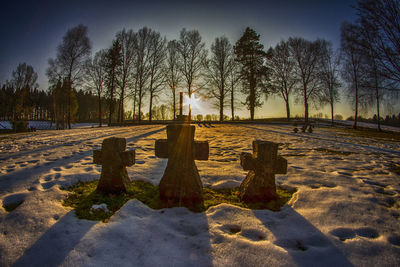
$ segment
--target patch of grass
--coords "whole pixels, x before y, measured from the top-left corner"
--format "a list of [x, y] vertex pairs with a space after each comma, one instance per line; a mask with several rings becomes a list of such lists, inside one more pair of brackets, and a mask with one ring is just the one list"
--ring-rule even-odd
[[316, 148], [313, 150], [317, 151], [331, 154], [339, 155], [343, 155], [347, 156], [355, 153], [351, 152], [345, 151], [339, 151], [326, 148]]
[[[72, 207], [75, 209], [77, 217], [81, 219], [108, 221], [111, 216], [116, 212], [130, 199], [136, 199], [153, 209], [160, 209], [168, 207], [160, 201], [158, 187], [143, 181], [133, 181], [128, 188], [126, 193], [120, 195], [104, 194], [95, 191], [99, 180], [87, 182], [79, 182], [66, 190], [71, 192], [63, 202], [63, 205]], [[267, 203], [263, 203], [247, 204], [242, 202], [239, 197], [239, 188], [225, 189], [212, 189], [207, 187], [203, 189], [204, 205], [192, 208], [193, 212], [204, 212], [210, 207], [223, 203], [227, 203], [238, 206], [253, 209], [267, 209], [277, 211], [290, 200], [295, 190], [290, 191], [281, 187], [277, 187], [278, 199]], [[106, 212], [102, 210], [92, 210], [91, 206], [106, 203], [110, 212]]]

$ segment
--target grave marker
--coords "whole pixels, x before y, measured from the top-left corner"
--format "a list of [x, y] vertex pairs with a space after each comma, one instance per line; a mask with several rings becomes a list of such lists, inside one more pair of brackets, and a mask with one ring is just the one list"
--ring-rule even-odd
[[168, 158], [167, 166], [159, 186], [161, 200], [165, 202], [168, 206], [181, 206], [192, 207], [203, 202], [203, 196], [202, 185], [198, 171], [194, 160], [208, 160], [209, 152], [209, 146], [207, 141], [194, 141], [195, 126], [187, 124], [171, 124], [167, 126], [167, 139], [162, 139], [156, 140], [155, 147], [155, 156], [162, 158]]
[[253, 141], [253, 154], [242, 152], [240, 156], [240, 163], [244, 170], [250, 170], [245, 179], [240, 186], [240, 198], [245, 202], [255, 203], [258, 202], [266, 202], [277, 199], [275, 180], [275, 174], [287, 174], [287, 160], [277, 154], [278, 150], [278, 144], [276, 143], [265, 141]]
[[127, 151], [126, 148], [126, 138], [120, 138], [112, 137], [103, 140], [101, 150], [95, 150], [93, 153], [93, 160], [95, 164], [102, 165], [102, 170], [100, 179], [96, 190], [101, 192], [117, 194], [125, 192], [130, 182], [126, 167], [135, 164], [135, 150]]

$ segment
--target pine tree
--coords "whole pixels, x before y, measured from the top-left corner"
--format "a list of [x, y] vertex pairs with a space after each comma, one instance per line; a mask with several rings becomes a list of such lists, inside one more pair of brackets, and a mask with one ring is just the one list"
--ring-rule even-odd
[[246, 101], [245, 103], [250, 111], [250, 117], [252, 121], [254, 117], [255, 108], [261, 106], [262, 102], [260, 100], [263, 85], [263, 81], [267, 73], [264, 63], [266, 55], [263, 45], [259, 41], [260, 36], [251, 28], [247, 27], [241, 38], [239, 39], [234, 47], [234, 51], [236, 56], [235, 60], [239, 63], [241, 76], [243, 83], [242, 92], [247, 95]]

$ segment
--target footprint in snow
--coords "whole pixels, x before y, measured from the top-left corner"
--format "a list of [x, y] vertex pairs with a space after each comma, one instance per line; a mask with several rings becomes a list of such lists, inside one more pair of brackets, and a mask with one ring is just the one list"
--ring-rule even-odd
[[54, 171], [58, 172], [62, 170], [61, 169], [60, 167], [54, 167], [53, 170]]
[[349, 172], [344, 172], [341, 171], [337, 172], [338, 174], [346, 176], [353, 176], [353, 174]]
[[386, 187], [387, 186], [379, 182], [372, 181], [366, 180], [362, 180], [365, 184], [378, 186], [382, 187]]
[[392, 235], [394, 236], [389, 236], [388, 238], [388, 242], [393, 245], [396, 246], [400, 247], [400, 235]]
[[360, 228], [355, 230], [355, 231], [357, 235], [368, 238], [372, 238], [372, 239], [380, 237], [379, 236], [379, 234], [375, 229], [367, 227], [364, 227]]
[[348, 239], [353, 239], [356, 235], [354, 230], [349, 228], [339, 228], [332, 230], [329, 232], [330, 234], [339, 238], [339, 240], [344, 241]]
[[297, 250], [304, 251], [305, 251], [309, 248], [303, 243], [305, 242], [301, 240], [289, 239], [278, 239], [273, 242], [276, 245], [281, 247], [285, 249]]
[[295, 166], [291, 165], [293, 166], [289, 166], [292, 168], [302, 170], [300, 169], [305, 169], [303, 167]]
[[379, 237], [379, 233], [374, 229], [369, 227], [362, 227], [354, 230], [350, 228], [338, 228], [331, 231], [329, 233], [339, 238], [339, 240], [344, 241], [348, 239], [352, 239], [356, 237], [358, 234], [358, 236], [367, 238], [374, 239]]
[[252, 241], [261, 241], [266, 239], [266, 237], [264, 233], [256, 229], [245, 229], [241, 231], [241, 235], [246, 238]]
[[6, 197], [2, 200], [3, 206], [3, 207], [6, 211], [10, 212], [17, 208], [19, 206], [25, 201], [27, 194], [19, 193], [20, 194], [16, 194], [10, 195]]
[[43, 183], [41, 184], [42, 188], [46, 190], [52, 188], [55, 184], [55, 182], [53, 181], [45, 183]]
[[52, 179], [52, 175], [47, 175], [44, 179], [44, 181], [48, 182], [46, 181], [51, 181]]

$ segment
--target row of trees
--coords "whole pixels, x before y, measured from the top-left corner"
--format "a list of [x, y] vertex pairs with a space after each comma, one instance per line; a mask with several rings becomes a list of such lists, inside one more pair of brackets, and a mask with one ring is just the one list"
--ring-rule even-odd
[[[12, 79], [4, 84], [0, 87], [0, 120], [6, 120], [14, 123], [19, 121], [36, 120], [49, 120], [58, 122], [58, 128], [65, 128], [66, 124], [66, 117], [63, 116], [67, 113], [61, 111], [66, 109], [67, 97], [69, 88], [67, 83], [58, 83], [54, 86], [49, 91], [39, 90], [35, 82], [37, 75], [32, 66], [27, 65], [24, 63], [19, 65], [12, 75]], [[97, 121], [99, 115], [97, 107], [98, 103], [98, 98], [89, 91], [80, 90], [76, 92], [73, 88], [73, 93], [71, 99], [71, 108], [74, 115], [71, 121]], [[101, 101], [104, 105], [106, 99], [102, 97]], [[100, 115], [104, 118], [104, 113]]]
[[[146, 27], [136, 31], [123, 29], [116, 34], [111, 47], [97, 51], [92, 57], [91, 44], [87, 34], [88, 28], [81, 24], [67, 31], [57, 49], [57, 54], [54, 59], [50, 59], [47, 71], [52, 99], [52, 114], [61, 127], [70, 127], [79, 109], [83, 110], [86, 104], [77, 98], [77, 88], [83, 88], [96, 95], [99, 122], [101, 126], [103, 115], [106, 109], [109, 124], [113, 119], [121, 123], [129, 113], [134, 120], [142, 121], [144, 101], [148, 101], [148, 121], [160, 116], [154, 113], [155, 104], [162, 94], [169, 95], [167, 107], [171, 110], [173, 118], [176, 118], [177, 92], [185, 89], [190, 99], [193, 93], [210, 99], [219, 111], [219, 120], [224, 120], [224, 108], [230, 106], [232, 121], [235, 117], [235, 109], [238, 104], [244, 104], [250, 112], [250, 119], [254, 120], [255, 109], [263, 104], [262, 98], [275, 94], [282, 98], [286, 106], [287, 119], [290, 119], [290, 104], [292, 98], [304, 105], [304, 119], [308, 122], [310, 105], [317, 109], [327, 104], [330, 105], [332, 124], [334, 119], [334, 106], [340, 99], [339, 94], [340, 88], [347, 88], [348, 95], [354, 104], [355, 116], [354, 126], [356, 128], [359, 108], [376, 106], [379, 119], [381, 102], [396, 99], [400, 77], [400, 32], [398, 15], [400, 10], [398, 0], [360, 0], [357, 5], [358, 17], [356, 23], [344, 23], [341, 29], [341, 49], [334, 51], [331, 43], [320, 39], [312, 41], [297, 37], [287, 38], [266, 51], [260, 41], [260, 37], [252, 28], [247, 28], [239, 40], [233, 46], [225, 36], [217, 37], [208, 51], [198, 31], [182, 29], [178, 39], [169, 41], [158, 32]], [[13, 77], [7, 88], [12, 88], [17, 100], [7, 112], [16, 120], [21, 115], [21, 102], [28, 103], [25, 99], [27, 90], [37, 90], [36, 76], [32, 67], [22, 64], [13, 73]], [[132, 101], [133, 109], [127, 112], [124, 108], [127, 100]], [[189, 105], [189, 117], [192, 110]]]

